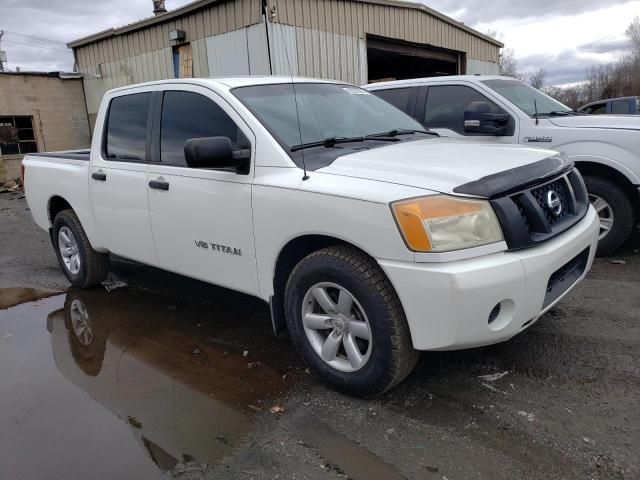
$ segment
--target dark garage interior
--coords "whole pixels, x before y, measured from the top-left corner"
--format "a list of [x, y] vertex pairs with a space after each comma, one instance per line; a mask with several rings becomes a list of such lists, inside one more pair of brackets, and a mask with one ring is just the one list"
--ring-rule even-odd
[[369, 82], [449, 75], [454, 75], [464, 72], [464, 53], [455, 51], [438, 48], [426, 45], [400, 41], [374, 36], [367, 36], [367, 50], [368, 78]]

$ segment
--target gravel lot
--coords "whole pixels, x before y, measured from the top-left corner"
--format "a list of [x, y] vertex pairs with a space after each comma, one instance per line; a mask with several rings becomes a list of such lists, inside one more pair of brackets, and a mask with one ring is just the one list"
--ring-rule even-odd
[[[24, 200], [5, 193], [0, 198], [0, 310], [0, 361], [0, 478], [170, 478], [193, 479], [350, 478], [354, 479], [579, 478], [640, 478], [640, 234], [614, 259], [599, 259], [583, 284], [528, 330], [505, 344], [465, 351], [423, 354], [415, 372], [399, 387], [378, 399], [365, 401], [342, 396], [323, 387], [295, 355], [288, 340], [272, 339], [267, 306], [255, 299], [129, 262], [114, 262], [115, 278], [129, 285], [109, 292], [101, 287], [88, 291], [70, 290], [57, 265], [47, 234], [33, 226]], [[77, 330], [70, 312], [79, 299], [91, 318], [91, 342], [79, 343], [71, 333]]]

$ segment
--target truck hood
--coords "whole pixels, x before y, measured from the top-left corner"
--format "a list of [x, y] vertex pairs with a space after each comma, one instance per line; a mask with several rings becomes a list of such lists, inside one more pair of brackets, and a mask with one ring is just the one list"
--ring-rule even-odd
[[614, 129], [619, 129], [640, 130], [640, 115], [579, 115], [577, 116], [551, 117], [549, 120], [552, 124], [559, 127], [576, 128], [591, 128]]
[[[503, 172], [532, 164], [558, 154], [553, 151], [516, 145], [479, 143], [464, 139], [454, 139], [441, 137], [400, 143], [346, 155], [338, 158], [330, 165], [316, 171], [321, 173], [352, 177], [410, 186], [449, 194], [454, 193], [455, 188], [468, 183]], [[536, 177], [550, 175], [554, 171], [544, 172], [536, 171]]]

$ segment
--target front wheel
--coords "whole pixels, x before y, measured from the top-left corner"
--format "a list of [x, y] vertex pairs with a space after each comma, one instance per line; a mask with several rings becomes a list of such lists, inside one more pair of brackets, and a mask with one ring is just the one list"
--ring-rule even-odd
[[110, 264], [108, 255], [97, 252], [92, 247], [80, 222], [73, 210], [62, 210], [54, 219], [52, 231], [52, 240], [55, 251], [63, 272], [72, 285], [81, 288], [86, 288], [99, 284], [107, 277]]
[[409, 329], [398, 296], [377, 263], [365, 254], [354, 248], [343, 246], [324, 248], [307, 256], [295, 267], [288, 280], [285, 292], [286, 315], [290, 334], [296, 349], [325, 382], [344, 393], [360, 396], [374, 396], [382, 393], [401, 382], [413, 369], [420, 354], [412, 347]]
[[634, 214], [632, 204], [625, 192], [614, 182], [604, 177], [585, 176], [584, 181], [587, 188], [589, 199], [599, 216], [600, 222], [600, 233], [597, 251], [598, 256], [610, 255], [620, 248], [631, 236], [634, 224]]

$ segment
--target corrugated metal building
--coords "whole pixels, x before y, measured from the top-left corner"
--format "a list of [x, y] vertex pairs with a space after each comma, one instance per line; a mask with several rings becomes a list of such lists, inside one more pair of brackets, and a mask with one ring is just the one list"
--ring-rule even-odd
[[93, 126], [102, 95], [109, 89], [145, 81], [178, 77], [195, 77], [246, 74], [289, 74], [342, 80], [356, 84], [385, 79], [397, 79], [436, 75], [471, 73], [497, 73], [501, 43], [421, 4], [394, 0], [199, 0], [170, 12], [165, 12], [162, 0], [155, 0], [155, 16], [123, 27], [111, 29], [68, 43], [74, 51], [77, 71], [91, 75], [84, 78], [88, 112]]

